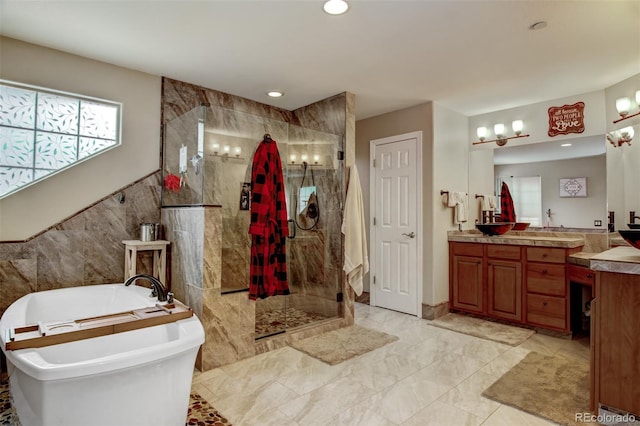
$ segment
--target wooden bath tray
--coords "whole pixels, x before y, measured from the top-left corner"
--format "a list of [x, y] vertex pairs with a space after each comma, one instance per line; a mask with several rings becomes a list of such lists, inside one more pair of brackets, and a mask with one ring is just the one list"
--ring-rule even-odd
[[118, 313], [74, 320], [43, 323], [14, 328], [7, 330], [7, 337], [5, 346], [6, 350], [13, 350], [42, 347], [113, 334], [169, 323], [188, 318], [193, 315], [193, 310], [178, 301], [163, 305], [157, 304], [153, 307], [149, 307]]

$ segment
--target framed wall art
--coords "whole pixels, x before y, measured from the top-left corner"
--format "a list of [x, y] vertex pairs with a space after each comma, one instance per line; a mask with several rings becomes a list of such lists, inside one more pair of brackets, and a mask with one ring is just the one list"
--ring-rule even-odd
[[559, 197], [587, 197], [587, 177], [575, 177], [573, 178], [561, 178], [559, 181]]

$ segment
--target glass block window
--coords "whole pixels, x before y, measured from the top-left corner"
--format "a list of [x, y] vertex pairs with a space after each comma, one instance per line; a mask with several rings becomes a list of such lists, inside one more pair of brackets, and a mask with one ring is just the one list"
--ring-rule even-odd
[[25, 187], [85, 160], [120, 145], [121, 123], [121, 107], [120, 103], [30, 86], [18, 83], [0, 80], [0, 199]]

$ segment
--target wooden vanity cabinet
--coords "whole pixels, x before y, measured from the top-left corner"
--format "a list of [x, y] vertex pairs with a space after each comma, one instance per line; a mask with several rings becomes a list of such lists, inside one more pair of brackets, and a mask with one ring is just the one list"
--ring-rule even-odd
[[582, 247], [570, 248], [535, 247], [501, 244], [449, 242], [450, 260], [450, 309], [464, 311], [565, 332], [569, 332], [569, 298], [566, 263], [566, 259], [569, 254], [580, 251]]
[[555, 329], [562, 331], [569, 331], [568, 313], [569, 309], [568, 302], [566, 272], [566, 249], [562, 248], [536, 247], [526, 247], [527, 260], [526, 267], [526, 277], [527, 323]]
[[487, 245], [487, 314], [494, 317], [505, 319], [517, 322], [522, 322], [522, 275], [521, 246], [497, 245]]
[[640, 419], [640, 275], [596, 271], [595, 298], [591, 305], [591, 322], [592, 326], [591, 345], [591, 410], [596, 412], [599, 404], [636, 415]]
[[483, 248], [481, 244], [467, 243], [450, 243], [450, 294], [451, 304], [453, 308], [474, 313], [484, 313], [485, 309], [483, 283]]

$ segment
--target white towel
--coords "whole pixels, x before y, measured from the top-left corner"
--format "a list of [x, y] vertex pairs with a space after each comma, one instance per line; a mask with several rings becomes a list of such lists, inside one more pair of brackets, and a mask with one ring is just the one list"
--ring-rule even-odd
[[482, 208], [482, 210], [486, 210], [495, 211], [497, 206], [497, 197], [493, 195], [483, 195]]
[[455, 208], [455, 220], [456, 224], [467, 222], [468, 218], [468, 209], [467, 194], [464, 192], [449, 192], [448, 202], [447, 206]]
[[367, 250], [366, 230], [364, 212], [364, 207], [360, 182], [355, 163], [350, 169], [350, 175], [344, 210], [344, 216], [341, 230], [344, 235], [344, 264], [343, 269], [347, 276], [347, 281], [359, 297], [363, 291], [363, 280], [364, 276], [369, 270], [369, 264]]

